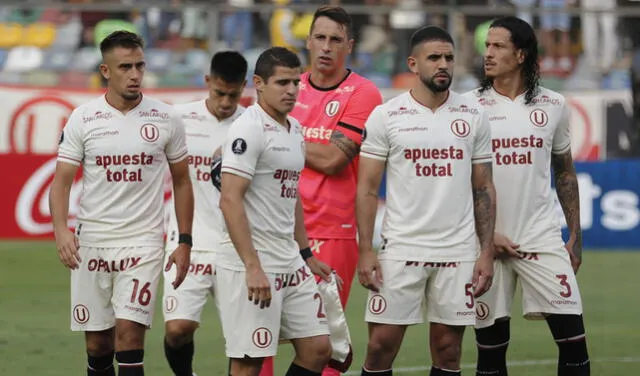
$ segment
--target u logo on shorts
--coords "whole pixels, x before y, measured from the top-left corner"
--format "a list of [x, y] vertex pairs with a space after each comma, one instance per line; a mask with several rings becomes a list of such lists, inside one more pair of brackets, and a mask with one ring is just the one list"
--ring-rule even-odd
[[271, 331], [266, 328], [262, 327], [255, 330], [252, 335], [252, 340], [255, 346], [259, 348], [266, 348], [270, 346], [272, 342], [273, 338]]
[[372, 314], [378, 315], [382, 313], [386, 310], [387, 304], [385, 299], [380, 295], [374, 295], [370, 298], [369, 305], [369, 309]]

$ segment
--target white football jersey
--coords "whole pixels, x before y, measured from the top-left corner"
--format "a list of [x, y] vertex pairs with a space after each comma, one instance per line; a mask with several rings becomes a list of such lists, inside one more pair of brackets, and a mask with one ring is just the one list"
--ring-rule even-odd
[[75, 109], [68, 120], [60, 139], [58, 161], [75, 165], [82, 165], [83, 187], [76, 230], [81, 245], [99, 247], [154, 246], [162, 247], [164, 242], [164, 177], [167, 162], [176, 163], [187, 157], [184, 124], [169, 104], [144, 96], [139, 105], [125, 114], [114, 108], [101, 96]]
[[489, 89], [479, 96], [477, 90], [464, 94], [469, 98], [478, 101], [488, 114], [492, 133], [492, 149], [494, 157], [493, 172], [497, 195], [497, 207], [496, 232], [503, 234], [519, 245], [523, 251], [540, 251], [562, 249], [561, 226], [555, 210], [555, 195], [551, 187], [551, 153], [562, 154], [570, 151], [571, 144], [570, 133], [570, 110], [561, 94], [542, 88], [531, 105], [525, 105], [525, 95], [521, 94], [513, 100], [499, 94], [494, 89]]
[[366, 122], [366, 136], [361, 148], [361, 157], [386, 161], [386, 205], [382, 226], [383, 245], [379, 253], [380, 259], [411, 261], [472, 261], [476, 259], [476, 240], [474, 210], [471, 181], [472, 163], [491, 163], [490, 131], [486, 116], [478, 103], [451, 91], [446, 102], [434, 112], [419, 103], [407, 92], [396, 97], [377, 107]]
[[[220, 121], [209, 111], [204, 100], [174, 106], [175, 110], [185, 124], [187, 148], [189, 152], [188, 161], [194, 196], [194, 214], [192, 231], [193, 245], [192, 250], [205, 251], [213, 251], [219, 249], [222, 238], [222, 227], [224, 222], [219, 207], [220, 192], [213, 186], [210, 176], [213, 152], [224, 143], [230, 124], [244, 111], [244, 107], [239, 106], [232, 116]], [[179, 234], [172, 196], [167, 237], [167, 251], [173, 251], [177, 247]]]
[[[230, 127], [223, 150], [222, 173], [228, 173], [252, 180], [244, 199], [245, 208], [251, 229], [251, 235], [264, 271], [274, 273], [283, 273], [302, 266], [304, 262], [300, 256], [298, 246], [294, 239], [295, 211], [297, 197], [298, 181], [305, 162], [304, 153], [304, 140], [301, 126], [295, 118], [287, 117], [290, 127], [289, 131], [266, 113], [258, 103], [248, 108]], [[225, 236], [222, 249], [218, 256], [217, 265], [234, 270], [244, 270], [244, 265], [234, 248], [225, 226]]]

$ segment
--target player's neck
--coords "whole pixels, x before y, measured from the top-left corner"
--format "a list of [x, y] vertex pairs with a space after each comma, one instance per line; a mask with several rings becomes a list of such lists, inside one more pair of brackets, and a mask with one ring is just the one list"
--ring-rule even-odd
[[326, 89], [334, 87], [340, 84], [346, 77], [349, 73], [348, 69], [343, 67], [330, 74], [325, 74], [315, 69], [312, 69], [309, 79], [313, 86], [323, 89]]
[[[220, 122], [221, 122], [231, 116], [224, 117], [216, 113], [215, 109], [210, 105], [210, 101], [207, 97], [207, 99], [205, 99], [205, 106], [209, 112], [211, 114]], [[235, 113], [236, 109], [233, 110], [232, 114]]]
[[440, 107], [446, 102], [449, 96], [450, 91], [448, 90], [441, 92], [434, 92], [426, 87], [422, 83], [411, 89], [411, 94], [415, 100], [419, 102], [422, 105], [432, 110], [432, 111], [436, 111]]
[[113, 90], [108, 90], [105, 95], [105, 99], [109, 105], [124, 114], [126, 114], [134, 108], [139, 105], [142, 100], [143, 96], [141, 92], [136, 99], [132, 100], [128, 100], [117, 94]]
[[276, 110], [271, 106], [270, 106], [263, 101], [262, 100], [258, 100], [258, 105], [273, 119], [288, 130], [289, 130], [289, 124], [287, 120], [287, 113], [283, 114]]
[[512, 74], [494, 78], [492, 85], [493, 89], [499, 94], [513, 100], [520, 95], [526, 91], [523, 77], [518, 70], [517, 74]]

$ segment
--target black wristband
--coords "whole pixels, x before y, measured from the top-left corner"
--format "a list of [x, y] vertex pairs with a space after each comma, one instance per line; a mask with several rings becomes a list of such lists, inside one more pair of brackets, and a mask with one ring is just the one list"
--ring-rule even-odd
[[305, 262], [309, 258], [313, 257], [313, 254], [310, 248], [311, 247], [307, 247], [303, 249], [302, 248], [299, 252]]
[[193, 244], [192, 242], [192, 238], [191, 234], [179, 234], [178, 243], [181, 244], [188, 244], [191, 248]]

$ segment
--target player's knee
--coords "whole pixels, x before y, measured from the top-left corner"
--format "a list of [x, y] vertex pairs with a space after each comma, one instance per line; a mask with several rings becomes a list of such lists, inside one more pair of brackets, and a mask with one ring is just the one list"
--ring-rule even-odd
[[386, 335], [387, 333], [376, 331], [374, 331], [370, 337], [367, 347], [367, 354], [365, 364], [365, 368], [374, 370], [385, 369], [389, 369], [392, 365], [394, 359], [399, 349], [401, 342], [396, 336], [390, 335]]
[[465, 327], [447, 327], [447, 330], [439, 330], [435, 334], [432, 326], [430, 342], [431, 350], [433, 357], [434, 364], [439, 368], [448, 369], [458, 369], [461, 355], [461, 350], [462, 334]]
[[165, 327], [165, 339], [168, 345], [175, 348], [181, 347], [186, 344], [192, 342], [194, 333], [197, 327], [197, 323], [192, 321], [184, 320], [171, 320], [166, 322]]
[[304, 359], [303, 363], [309, 366], [305, 368], [314, 369], [322, 369], [330, 362], [332, 353], [332, 347], [330, 341], [329, 336], [319, 336], [314, 341], [313, 346], [310, 346], [308, 351], [304, 354], [298, 354], [298, 358]]
[[119, 320], [116, 330], [116, 339], [117, 347], [124, 350], [144, 348], [144, 341], [146, 326], [138, 323], [126, 320]]
[[432, 342], [431, 347], [432, 345], [431, 351], [434, 355], [434, 362], [437, 367], [445, 369], [455, 369], [459, 368], [461, 353], [461, 341], [448, 338], [446, 339], [441, 339], [438, 341]]
[[97, 358], [101, 357], [106, 356], [113, 353], [114, 349], [114, 344], [112, 335], [112, 331], [106, 331], [102, 332], [86, 332], [86, 349], [88, 356]]

